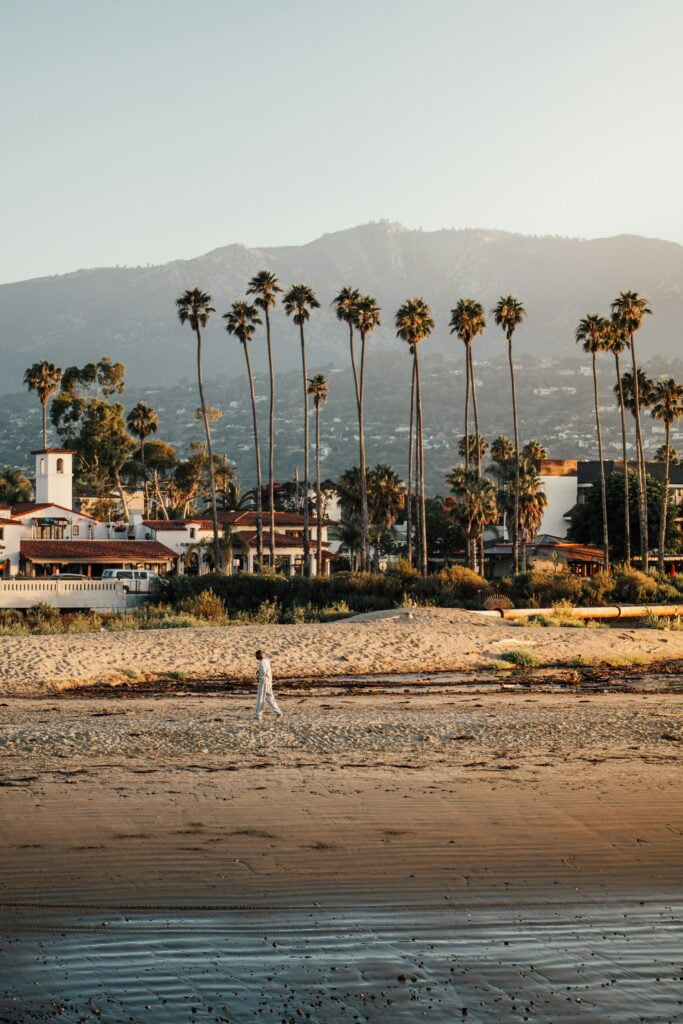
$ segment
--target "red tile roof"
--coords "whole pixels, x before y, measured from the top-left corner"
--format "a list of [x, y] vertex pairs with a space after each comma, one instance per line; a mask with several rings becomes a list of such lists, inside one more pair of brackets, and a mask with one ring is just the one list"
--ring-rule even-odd
[[[276, 547], [291, 547], [303, 550], [303, 539], [301, 535], [281, 533], [275, 533], [275, 539]], [[255, 547], [257, 542], [257, 533], [250, 534], [244, 533], [239, 535], [245, 541], [251, 546]], [[263, 542], [266, 551], [269, 546], [269, 538], [267, 532], [264, 527]], [[315, 550], [316, 541], [311, 540], [311, 551]], [[321, 546], [324, 548], [330, 544], [323, 541]]]
[[26, 525], [22, 523], [21, 520], [10, 518], [0, 517], [0, 525], [5, 526], [5, 525], [12, 526], [23, 526]]
[[188, 520], [143, 520], [143, 525], [154, 531], [181, 531], [185, 530]]
[[77, 454], [75, 450], [63, 448], [51, 447], [41, 449], [33, 450], [29, 453], [33, 455], [44, 454]]
[[167, 562], [176, 558], [175, 552], [157, 541], [88, 541], [20, 540], [20, 550], [22, 557], [35, 561], [46, 561], [93, 562], [97, 561], [118, 562]]
[[84, 512], [81, 512], [74, 509], [70, 509], [53, 502], [48, 503], [22, 503], [12, 506], [12, 515], [20, 517], [33, 514], [48, 508], [57, 508], [63, 511], [69, 512], [73, 515], [92, 520], [94, 522], [100, 522], [100, 521]]

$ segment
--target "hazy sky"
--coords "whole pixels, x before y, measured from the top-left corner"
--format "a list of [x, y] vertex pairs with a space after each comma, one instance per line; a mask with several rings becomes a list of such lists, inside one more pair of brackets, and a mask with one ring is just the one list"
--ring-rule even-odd
[[0, 224], [0, 282], [100, 265], [154, 263], [193, 256], [236, 240], [249, 245], [302, 243], [329, 231], [384, 218], [427, 229], [474, 226], [534, 233], [593, 236], [631, 232], [683, 241], [683, 60], [683, 2], [677, 0], [242, 0], [0, 0], [2, 55], [0, 66]]

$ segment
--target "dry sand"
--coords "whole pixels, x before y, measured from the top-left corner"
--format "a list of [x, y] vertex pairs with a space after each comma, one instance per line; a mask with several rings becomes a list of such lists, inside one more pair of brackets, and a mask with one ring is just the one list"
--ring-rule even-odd
[[609, 629], [527, 628], [456, 609], [421, 609], [370, 614], [327, 624], [240, 626], [0, 638], [0, 695], [34, 695], [93, 681], [156, 677], [181, 673], [189, 679], [253, 679], [255, 649], [262, 646], [271, 655], [276, 673], [280, 678], [395, 672], [421, 672], [477, 668], [493, 663], [500, 654], [518, 647], [533, 653], [542, 664], [567, 665], [579, 655], [588, 661], [683, 661], [683, 632], [614, 627]]

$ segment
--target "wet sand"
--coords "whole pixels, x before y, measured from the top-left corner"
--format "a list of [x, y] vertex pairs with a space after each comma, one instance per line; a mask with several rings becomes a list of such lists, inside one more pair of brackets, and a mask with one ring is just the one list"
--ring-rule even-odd
[[251, 700], [223, 694], [169, 698], [10, 700], [2, 709], [0, 913], [0, 1019], [82, 1021], [406, 1020], [659, 1021], [683, 1019], [683, 911], [679, 897], [683, 871], [683, 699], [672, 695], [471, 694], [320, 696], [302, 692], [285, 697], [285, 719], [250, 723]]

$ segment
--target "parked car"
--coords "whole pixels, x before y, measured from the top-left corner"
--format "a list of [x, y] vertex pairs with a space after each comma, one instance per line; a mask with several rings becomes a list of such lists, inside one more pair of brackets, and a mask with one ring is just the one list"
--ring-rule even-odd
[[143, 593], [151, 592], [160, 579], [157, 573], [147, 570], [105, 569], [102, 575], [102, 580], [121, 580], [124, 592]]

